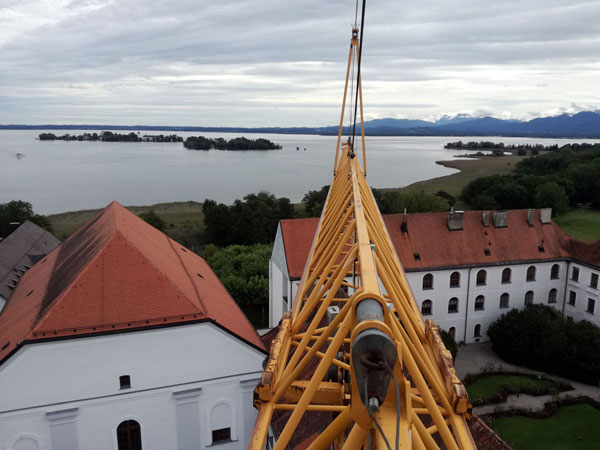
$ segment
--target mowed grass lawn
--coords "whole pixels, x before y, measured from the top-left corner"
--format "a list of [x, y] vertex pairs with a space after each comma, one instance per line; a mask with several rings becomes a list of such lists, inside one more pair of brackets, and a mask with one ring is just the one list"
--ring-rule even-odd
[[542, 419], [527, 418], [522, 416], [516, 416], [494, 420], [493, 427], [498, 434], [516, 450], [590, 450], [600, 448], [600, 411], [587, 404], [581, 404], [559, 408], [556, 414], [548, 418]]
[[513, 375], [491, 375], [477, 380], [467, 386], [468, 393], [471, 400], [479, 399], [483, 400], [491, 398], [501, 391], [503, 387], [507, 385], [516, 389], [519, 388], [525, 391], [532, 391], [532, 392], [544, 390], [548, 391], [558, 389], [559, 385], [549, 380], [538, 379], [525, 376]]
[[588, 242], [593, 242], [600, 239], [600, 210], [589, 209], [585, 208], [581, 208], [571, 211], [564, 215], [554, 219], [559, 226], [572, 237]]

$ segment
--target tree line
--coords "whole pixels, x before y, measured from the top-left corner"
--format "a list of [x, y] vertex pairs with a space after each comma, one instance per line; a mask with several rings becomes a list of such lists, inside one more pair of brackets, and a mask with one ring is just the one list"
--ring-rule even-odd
[[461, 140], [456, 142], [450, 142], [445, 144], [444, 148], [449, 149], [481, 149], [515, 151], [523, 150], [526, 152], [553, 151], [559, 150], [559, 146], [556, 144], [545, 146], [541, 144], [511, 144], [497, 143], [489, 141], [471, 141], [464, 143]]
[[239, 137], [228, 140], [220, 137], [214, 139], [201, 136], [190, 136], [184, 142], [184, 147], [193, 150], [208, 150], [212, 149], [225, 150], [267, 150], [280, 149], [283, 147], [267, 139], [261, 138], [254, 140], [243, 137]]
[[527, 158], [517, 164], [515, 172], [508, 175], [494, 175], [475, 179], [466, 185], [461, 194], [461, 198], [474, 209], [514, 209], [536, 207], [552, 207], [556, 215], [564, 214], [570, 205], [588, 204], [596, 208], [600, 208], [600, 148], [600, 144], [568, 144], [556, 151], [533, 158]]
[[52, 141], [56, 140], [73, 141], [91, 141], [114, 142], [183, 142], [183, 138], [174, 134], [172, 135], [149, 135], [139, 136], [139, 133], [130, 132], [126, 134], [114, 133], [110, 131], [104, 131], [100, 133], [84, 133], [80, 135], [74, 135], [66, 134], [57, 136], [52, 133], [42, 133], [38, 135], [39, 140], [47, 140]]

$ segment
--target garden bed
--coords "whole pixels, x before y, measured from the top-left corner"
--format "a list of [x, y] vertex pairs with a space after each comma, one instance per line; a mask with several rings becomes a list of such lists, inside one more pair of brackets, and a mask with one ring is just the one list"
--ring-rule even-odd
[[473, 375], [467, 375], [463, 381], [467, 389], [472, 405], [477, 406], [505, 402], [508, 396], [514, 394], [523, 394], [536, 396], [557, 394], [564, 391], [573, 390], [572, 386], [552, 379], [540, 374], [535, 375], [517, 372], [496, 371], [494, 372], [484, 372]]

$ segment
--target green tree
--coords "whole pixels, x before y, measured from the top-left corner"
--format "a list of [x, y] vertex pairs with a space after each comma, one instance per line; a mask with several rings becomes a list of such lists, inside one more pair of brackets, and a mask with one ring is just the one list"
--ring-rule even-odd
[[208, 257], [207, 261], [216, 274], [238, 304], [251, 320], [255, 327], [263, 327], [267, 325], [268, 300], [268, 287], [269, 267], [268, 263], [272, 250], [272, 245], [264, 244], [255, 244], [250, 246], [236, 245], [229, 246], [216, 252], [212, 256]]
[[304, 205], [306, 215], [309, 217], [320, 217], [323, 208], [329, 191], [330, 186], [326, 185], [319, 190], [312, 190], [305, 194], [302, 200], [302, 204]]
[[148, 211], [140, 214], [139, 217], [145, 221], [159, 230], [164, 231], [167, 225], [165, 221], [153, 210]]
[[234, 244], [249, 245], [256, 243], [272, 243], [275, 237], [279, 220], [294, 217], [294, 210], [289, 199], [285, 198], [278, 198], [266, 192], [261, 192], [257, 194], [249, 194], [242, 200], [238, 199], [230, 206], [219, 204], [212, 200], [205, 200], [203, 207], [205, 229], [208, 240], [221, 247]]
[[34, 223], [52, 233], [52, 227], [50, 221], [45, 216], [34, 213], [31, 204], [27, 202], [18, 200], [14, 200], [0, 205], [0, 237], [5, 237], [12, 231], [10, 224], [13, 223], [17, 223], [21, 224], [28, 220]]
[[535, 196], [535, 207], [542, 208], [548, 207], [552, 208], [555, 215], [561, 215], [566, 213], [568, 209], [568, 198], [565, 192], [564, 188], [553, 182], [547, 182], [536, 187]]
[[490, 325], [487, 333], [491, 340], [495, 352], [507, 362], [585, 382], [597, 386], [600, 379], [600, 328], [589, 322], [584, 321], [574, 322], [563, 318], [557, 310], [544, 305], [532, 305], [522, 310], [513, 309], [499, 318]]
[[402, 193], [394, 190], [386, 191], [373, 189], [373, 194], [380, 210], [381, 214], [388, 214], [401, 213], [406, 207], [407, 213], [426, 212], [437, 212], [448, 211], [450, 207], [448, 200], [435, 195], [429, 194], [422, 191], [418, 192], [412, 192]]

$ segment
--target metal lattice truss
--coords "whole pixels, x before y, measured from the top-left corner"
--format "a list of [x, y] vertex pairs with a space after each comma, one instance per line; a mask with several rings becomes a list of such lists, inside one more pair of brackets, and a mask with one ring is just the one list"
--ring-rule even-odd
[[[401, 402], [399, 440], [404, 448], [442, 448], [457, 449], [474, 448], [465, 420], [470, 408], [465, 389], [456, 375], [449, 352], [443, 346], [437, 329], [431, 321], [424, 322], [416, 304], [369, 187], [349, 144], [345, 143], [294, 305], [293, 313], [285, 315], [260, 384], [256, 390], [256, 402], [260, 410], [251, 448], [264, 448], [264, 439], [274, 411], [281, 410], [292, 411], [276, 442], [275, 449], [286, 448], [303, 417], [313, 411], [336, 413], [309, 449], [323, 449], [334, 443], [345, 448], [362, 448], [371, 434], [374, 448], [385, 448], [380, 433], [371, 432], [376, 427], [361, 399], [352, 359], [351, 346], [357, 336], [366, 329], [375, 327], [394, 340], [398, 357], [393, 372], [400, 385], [400, 399], [395, 399], [395, 389], [389, 388], [380, 409], [374, 415], [390, 441], [396, 438], [397, 401]], [[366, 298], [378, 300], [383, 307], [384, 321], [357, 321], [356, 306]], [[333, 371], [338, 373], [330, 378], [338, 381], [324, 381]]]
[[[475, 447], [466, 423], [471, 407], [464, 387], [456, 375], [451, 356], [444, 346], [434, 322], [423, 320], [350, 140], [340, 146], [341, 126], [340, 122], [334, 177], [291, 312], [284, 315], [261, 381], [255, 391], [255, 404], [259, 413], [249, 447], [256, 450], [271, 446], [266, 437], [274, 432], [274, 449], [294, 448], [306, 435], [304, 428], [317, 426], [318, 437], [310, 444], [309, 449], [342, 448], [354, 449], [387, 447], [425, 449], [471, 449]], [[354, 31], [348, 67], [358, 44]], [[362, 93], [360, 103], [362, 131]], [[344, 106], [348, 84], [347, 74]], [[356, 89], [361, 89], [359, 78]]]

